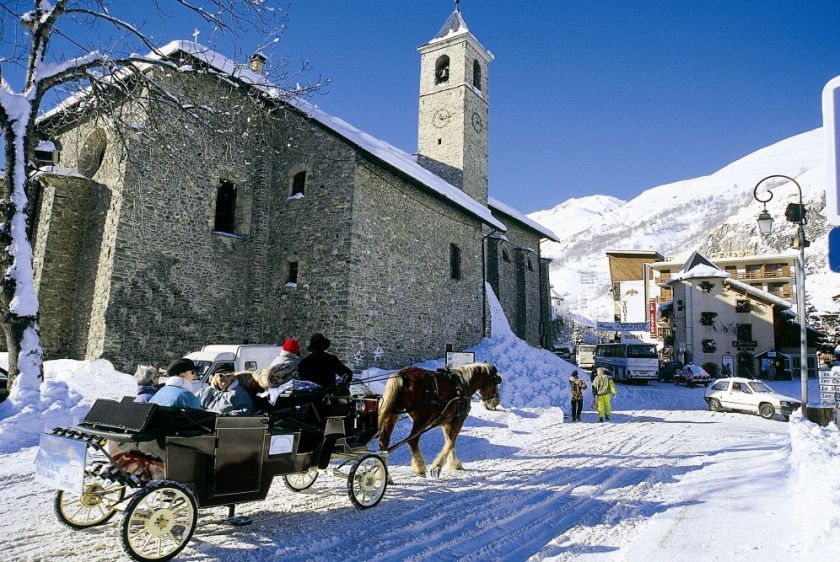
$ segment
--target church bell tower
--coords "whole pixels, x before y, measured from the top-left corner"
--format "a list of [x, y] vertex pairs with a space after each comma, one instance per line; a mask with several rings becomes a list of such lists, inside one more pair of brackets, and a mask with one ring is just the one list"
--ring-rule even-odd
[[483, 205], [487, 204], [488, 182], [488, 134], [489, 92], [488, 67], [493, 57], [470, 32], [456, 3], [456, 8], [435, 37], [418, 49], [421, 56], [418, 138], [418, 163], [460, 189]]

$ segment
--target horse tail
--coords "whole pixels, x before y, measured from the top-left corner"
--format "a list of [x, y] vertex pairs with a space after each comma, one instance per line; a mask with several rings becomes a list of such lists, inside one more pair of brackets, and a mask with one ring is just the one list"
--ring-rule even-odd
[[397, 408], [397, 403], [399, 394], [403, 387], [403, 378], [399, 372], [397, 374], [389, 378], [382, 395], [379, 407], [378, 420], [378, 425], [380, 429], [394, 423], [398, 415]]

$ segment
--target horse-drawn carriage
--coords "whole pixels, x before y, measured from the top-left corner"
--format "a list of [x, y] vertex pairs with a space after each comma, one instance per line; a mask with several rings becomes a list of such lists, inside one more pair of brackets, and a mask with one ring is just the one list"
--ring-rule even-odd
[[298, 492], [309, 487], [334, 458], [343, 462], [334, 470], [347, 478], [347, 489], [352, 504], [359, 510], [375, 506], [383, 496], [389, 479], [384, 454], [372, 454], [366, 446], [377, 433], [378, 397], [361, 383], [281, 396], [272, 410], [257, 416], [219, 416], [210, 412], [163, 407], [152, 404], [136, 404], [128, 397], [121, 402], [97, 400], [82, 423], [72, 429], [58, 428], [42, 437], [35, 468], [39, 478], [59, 488], [55, 500], [55, 512], [60, 521], [76, 530], [106, 523], [118, 510], [124, 512], [119, 528], [121, 542], [128, 555], [137, 560], [168, 560], [178, 554], [191, 538], [196, 526], [198, 508], [229, 505], [232, 516], [234, 504], [264, 499], [275, 476], [282, 476], [287, 487]]
[[[296, 491], [307, 489], [334, 458], [342, 462], [333, 472], [347, 478], [348, 496], [357, 510], [376, 506], [384, 495], [389, 478], [386, 462], [387, 453], [407, 442], [412, 450], [412, 470], [425, 476], [425, 464], [419, 449], [419, 436], [437, 425], [444, 429], [445, 445], [431, 466], [436, 475], [445, 461], [450, 468], [461, 469], [453, 447], [468, 412], [472, 395], [477, 393], [490, 410], [498, 405], [501, 379], [493, 365], [476, 363], [439, 373], [408, 367], [388, 379], [380, 410], [380, 397], [360, 382], [281, 395], [277, 402], [261, 416], [219, 416], [211, 412], [138, 404], [129, 396], [121, 402], [97, 400], [82, 423], [72, 429], [58, 428], [43, 436], [36, 461], [36, 475], [59, 490], [55, 499], [55, 513], [61, 522], [77, 530], [106, 523], [118, 511], [124, 512], [119, 528], [121, 542], [127, 554], [136, 560], [170, 560], [186, 546], [196, 528], [198, 507], [229, 506], [232, 517], [235, 504], [266, 498], [274, 476], [282, 476], [287, 488]], [[389, 447], [389, 440], [400, 411], [412, 417], [414, 424], [408, 437]], [[372, 453], [366, 446], [379, 432], [380, 452]]]

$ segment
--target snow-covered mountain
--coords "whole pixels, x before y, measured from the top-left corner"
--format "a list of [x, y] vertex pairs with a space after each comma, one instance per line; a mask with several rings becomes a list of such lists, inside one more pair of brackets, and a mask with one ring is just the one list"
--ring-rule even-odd
[[[808, 301], [822, 311], [837, 311], [838, 305], [830, 298], [840, 292], [840, 275], [829, 272], [827, 264], [827, 232], [830, 228], [822, 214], [825, 204], [825, 153], [822, 129], [816, 129], [784, 140], [750, 154], [710, 175], [654, 187], [627, 201], [600, 195], [568, 200], [551, 209], [532, 213], [528, 216], [560, 235], [560, 243], [545, 243], [542, 254], [554, 260], [549, 274], [554, 293], [564, 299], [569, 311], [596, 320], [612, 320], [612, 310], [606, 249], [653, 249], [668, 257], [686, 255], [696, 249], [706, 253], [728, 252], [777, 253], [788, 252], [797, 226], [784, 220], [784, 209], [788, 203], [798, 199], [798, 193], [793, 183], [772, 188], [774, 197], [767, 207], [775, 219], [773, 234], [764, 239], [757, 232], [756, 219], [763, 206], [753, 199], [753, 189], [759, 180], [772, 174], [782, 174], [796, 178], [802, 187], [809, 220], [805, 233], [812, 244], [806, 251]], [[762, 188], [773, 185], [773, 181], [763, 184]]]

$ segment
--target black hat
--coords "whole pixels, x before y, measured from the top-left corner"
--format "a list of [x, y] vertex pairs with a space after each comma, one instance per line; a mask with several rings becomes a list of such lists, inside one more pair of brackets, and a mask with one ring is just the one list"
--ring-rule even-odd
[[189, 371], [195, 371], [196, 367], [192, 360], [185, 358], [180, 358], [172, 361], [167, 368], [167, 376], [179, 376], [183, 373]]
[[578, 371], [576, 370], [574, 370], [571, 374], [572, 377], [578, 377]]
[[230, 362], [224, 362], [219, 364], [219, 365], [215, 372], [220, 373], [235, 372], [235, 367], [234, 363]]
[[309, 352], [321, 351], [325, 351], [329, 348], [331, 344], [330, 340], [320, 333], [316, 333], [311, 336], [310, 341], [307, 348]]

